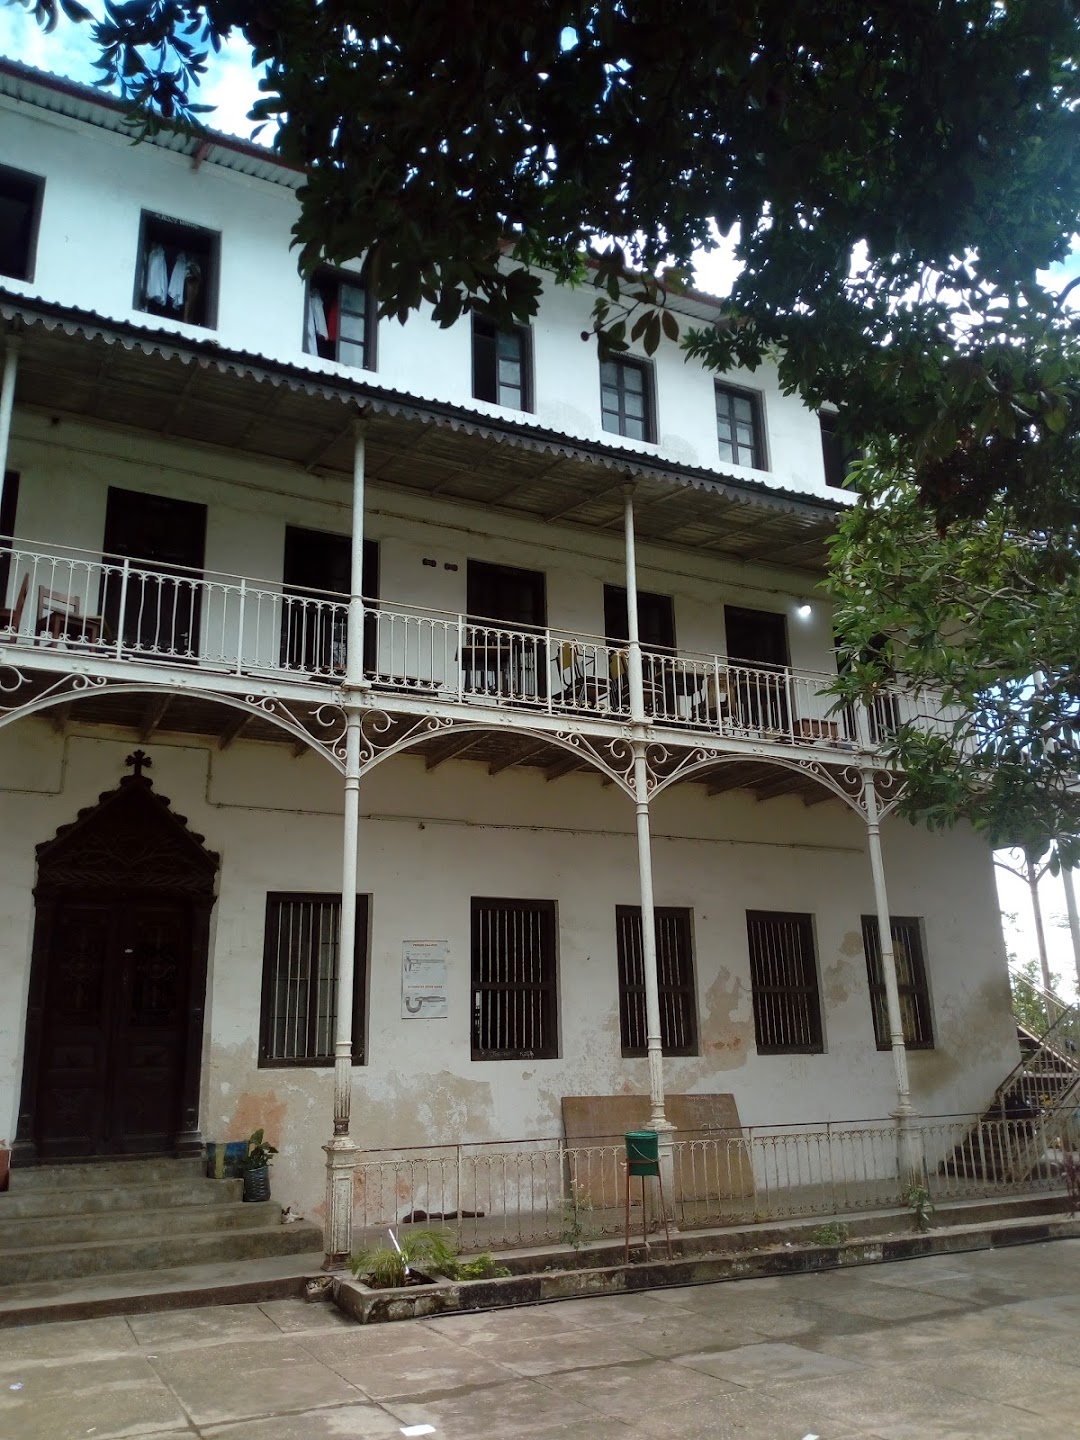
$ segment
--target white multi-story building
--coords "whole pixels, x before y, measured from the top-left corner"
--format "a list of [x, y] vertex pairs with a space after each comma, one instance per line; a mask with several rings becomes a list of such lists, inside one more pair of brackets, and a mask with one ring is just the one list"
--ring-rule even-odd
[[[825, 688], [836, 669], [829, 609], [820, 587], [828, 535], [844, 497], [830, 485], [834, 438], [769, 369], [714, 377], [669, 344], [602, 365], [587, 330], [593, 291], [547, 288], [534, 324], [504, 335], [479, 316], [439, 330], [422, 311], [405, 324], [377, 321], [360, 266], [299, 278], [289, 240], [302, 176], [262, 149], [221, 136], [131, 144], [121, 107], [94, 91], [0, 64], [0, 343], [4, 347], [0, 462], [0, 1140], [9, 1135], [16, 1166], [48, 1158], [191, 1151], [265, 1127], [279, 1148], [275, 1194], [320, 1219], [334, 1194], [327, 1252], [344, 1249], [354, 1145], [369, 1149], [555, 1136], [588, 1099], [643, 1096], [640, 1120], [664, 1121], [671, 1096], [723, 1096], [744, 1125], [979, 1111], [1018, 1058], [989, 854], [969, 829], [934, 836], [895, 817], [896, 779], [880, 766], [878, 743], [909, 702], [884, 694], [873, 708], [839, 710]], [[710, 319], [715, 302], [697, 295], [674, 302], [684, 324]]]

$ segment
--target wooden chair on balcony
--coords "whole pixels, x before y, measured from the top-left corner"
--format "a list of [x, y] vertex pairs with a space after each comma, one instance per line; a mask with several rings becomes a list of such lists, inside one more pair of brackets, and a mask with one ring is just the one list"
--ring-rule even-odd
[[608, 681], [597, 674], [596, 647], [572, 641], [564, 641], [559, 645], [554, 661], [557, 683], [560, 687], [559, 700], [564, 704], [592, 711], [608, 708]]
[[72, 644], [99, 644], [106, 624], [102, 616], [82, 616], [79, 598], [64, 591], [55, 591], [39, 585], [37, 617], [35, 632], [42, 644], [54, 646], [66, 646]]
[[0, 608], [0, 631], [9, 630], [17, 634], [19, 630], [29, 590], [29, 571], [23, 575], [14, 606], [10, 608]]

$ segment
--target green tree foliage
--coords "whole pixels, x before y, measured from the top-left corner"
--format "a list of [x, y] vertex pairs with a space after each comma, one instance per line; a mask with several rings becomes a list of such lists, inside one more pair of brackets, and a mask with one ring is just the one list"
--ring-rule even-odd
[[978, 518], [956, 519], [943, 531], [923, 503], [918, 489], [883, 448], [877, 459], [857, 468], [862, 501], [843, 518], [833, 548], [831, 590], [837, 602], [835, 625], [843, 640], [842, 693], [871, 700], [899, 681], [910, 703], [885, 747], [907, 775], [906, 812], [939, 827], [967, 817], [998, 847], [1018, 845], [1037, 860], [1056, 844], [1052, 862], [1080, 859], [1080, 796], [1075, 779], [1080, 766], [1080, 534], [1063, 497], [1057, 524], [1036, 530], [1000, 497]]
[[[942, 522], [982, 513], [1000, 495], [1034, 516], [1056, 501], [1061, 471], [1046, 458], [1075, 447], [1077, 388], [1046, 341], [1058, 314], [1034, 272], [1066, 254], [1080, 211], [1080, 17], [1074, 0], [544, 0], [368, 0], [129, 0], [110, 4], [93, 30], [104, 83], [114, 83], [156, 123], [195, 119], [194, 89], [209, 51], [238, 31], [266, 71], [255, 117], [272, 125], [278, 152], [307, 171], [296, 235], [303, 267], [366, 255], [383, 314], [403, 317], [426, 300], [444, 325], [478, 302], [505, 323], [536, 311], [541, 266], [563, 282], [583, 279], [582, 254], [602, 252], [596, 325], [602, 345], [616, 349], [637, 337], [650, 349], [679, 329], [663, 300], [686, 280], [694, 253], [733, 233], [742, 270], [723, 320], [681, 339], [718, 370], [778, 354], [783, 384], [836, 407], [853, 443], [880, 432], [895, 436], [914, 485]], [[86, 16], [75, 0], [11, 0], [29, 6], [44, 24]]]
[[[1013, 1014], [1017, 1022], [1038, 1037], [1044, 1034], [1049, 1025], [1040, 976], [1038, 962], [1030, 958], [1010, 974]], [[1060, 982], [1056, 977], [1052, 977], [1055, 981], [1055, 992]]]

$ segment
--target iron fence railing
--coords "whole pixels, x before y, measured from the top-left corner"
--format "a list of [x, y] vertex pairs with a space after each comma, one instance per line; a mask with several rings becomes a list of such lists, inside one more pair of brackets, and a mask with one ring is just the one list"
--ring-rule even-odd
[[[1006, 1194], [1057, 1193], [1063, 1189], [1062, 1157], [1080, 1144], [1074, 1121], [1065, 1122], [1032, 1153], [1033, 1126], [1025, 1121], [987, 1121], [971, 1114], [917, 1120], [904, 1134], [891, 1119], [677, 1134], [672, 1141], [669, 1204], [674, 1220], [683, 1231], [770, 1220], [851, 1215], [912, 1204], [913, 1177], [934, 1201], [973, 1199]], [[422, 1224], [450, 1229], [460, 1247], [503, 1249], [534, 1245], [569, 1244], [621, 1234], [625, 1223], [624, 1147], [621, 1138], [607, 1137], [588, 1141], [541, 1140], [452, 1145], [365, 1154], [358, 1164], [354, 1221], [358, 1237], [373, 1238], [387, 1226]], [[640, 1190], [634, 1185], [631, 1203], [640, 1205]], [[911, 1155], [917, 1156], [917, 1176], [911, 1170]]]

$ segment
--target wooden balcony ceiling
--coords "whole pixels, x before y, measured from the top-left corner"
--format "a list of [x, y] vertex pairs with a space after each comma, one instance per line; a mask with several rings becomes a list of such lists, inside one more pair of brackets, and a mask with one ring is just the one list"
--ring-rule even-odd
[[637, 533], [644, 539], [819, 573], [825, 566], [827, 542], [839, 504], [600, 444], [580, 441], [541, 428], [530, 417], [494, 419], [463, 408], [411, 398], [379, 384], [377, 376], [325, 374], [226, 350], [211, 340], [189, 341], [173, 335], [0, 293], [0, 320], [22, 337], [16, 403], [52, 415], [69, 416], [300, 466], [309, 472], [351, 478], [353, 458], [352, 425], [359, 413], [368, 419], [367, 462], [369, 481], [489, 507], [532, 519], [618, 532], [622, 526], [624, 481], [635, 480]]
[[[71, 723], [118, 728], [143, 742], [167, 734], [207, 738], [223, 751], [239, 739], [289, 747], [294, 758], [302, 758], [310, 747], [272, 721], [208, 697], [153, 687], [142, 693], [117, 693], [105, 688], [78, 695], [40, 714], [59, 731]], [[443, 730], [403, 753], [422, 759], [428, 773], [453, 760], [467, 760], [485, 768], [490, 778], [518, 767], [541, 773], [551, 783], [572, 774], [585, 775], [606, 786], [611, 783], [586, 757], [575, 755], [537, 734], [502, 728], [489, 731]], [[732, 758], [688, 781], [704, 786], [710, 795], [732, 790], [747, 790], [760, 800], [787, 795], [801, 797], [808, 806], [831, 798], [830, 792], [805, 774], [763, 760]], [[392, 731], [382, 737], [385, 742], [414, 723], [415, 716], [402, 716], [392, 720]], [[313, 715], [325, 696], [306, 705], [291, 700], [290, 707], [297, 716]], [[671, 764], [677, 763], [679, 752], [672, 750]], [[42, 677], [38, 688], [43, 688], [51, 677]]]

